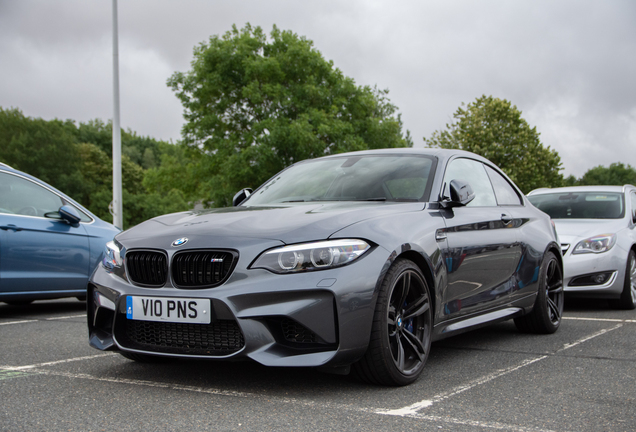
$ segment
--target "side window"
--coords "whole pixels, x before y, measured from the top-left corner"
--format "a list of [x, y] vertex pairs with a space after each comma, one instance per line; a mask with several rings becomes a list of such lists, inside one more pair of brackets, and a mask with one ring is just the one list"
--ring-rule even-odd
[[[57, 212], [62, 205], [67, 204], [63, 199], [56, 194], [26, 179], [7, 173], [0, 173], [0, 213], [12, 214], [44, 217], [45, 213]], [[90, 222], [92, 219], [82, 211], [76, 208], [80, 214], [82, 222]]]
[[631, 192], [630, 195], [631, 199], [631, 203], [632, 219], [635, 220], [636, 218], [636, 192]]
[[45, 213], [57, 211], [63, 204], [61, 198], [55, 194], [26, 179], [9, 174], [4, 173], [0, 173], [0, 207], [4, 213], [32, 216], [44, 216]]
[[490, 167], [486, 165], [486, 170], [493, 186], [498, 205], [521, 205], [522, 202], [516, 191], [502, 175]]
[[491, 183], [482, 163], [471, 159], [460, 158], [452, 161], [447, 167], [444, 179], [444, 182], [447, 186], [451, 180], [462, 180], [470, 184], [475, 194], [475, 198], [467, 205], [472, 207], [481, 206], [496, 206], [497, 204]]

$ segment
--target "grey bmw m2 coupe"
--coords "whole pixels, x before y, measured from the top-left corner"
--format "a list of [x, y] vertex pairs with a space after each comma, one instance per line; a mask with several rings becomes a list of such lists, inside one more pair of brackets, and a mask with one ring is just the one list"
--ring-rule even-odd
[[116, 236], [106, 247], [105, 257], [92, 276], [88, 290], [88, 326], [91, 346], [101, 350], [115, 350], [131, 360], [149, 362], [168, 357], [225, 360], [247, 358], [267, 366], [315, 367], [340, 373], [351, 372], [364, 381], [382, 385], [406, 385], [416, 380], [424, 368], [433, 341], [511, 318], [521, 331], [547, 334], [557, 331], [563, 314], [563, 275], [560, 245], [549, 216], [533, 207], [507, 176], [488, 160], [464, 151], [429, 149], [386, 149], [334, 155], [297, 163], [280, 172], [254, 191], [245, 189], [236, 194], [233, 207], [171, 214], [151, 219]]

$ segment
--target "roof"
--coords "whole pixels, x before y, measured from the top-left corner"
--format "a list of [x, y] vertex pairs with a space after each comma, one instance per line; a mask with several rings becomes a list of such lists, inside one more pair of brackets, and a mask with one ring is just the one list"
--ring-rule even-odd
[[544, 188], [536, 189], [527, 194], [528, 196], [555, 193], [597, 192], [605, 192], [622, 193], [628, 190], [634, 190], [636, 187], [632, 185], [627, 184], [622, 186], [610, 185], [581, 186], [575, 186], [555, 188]]
[[494, 165], [491, 161], [481, 156], [474, 153], [462, 150], [456, 149], [425, 148], [423, 147], [407, 147], [405, 148], [397, 148], [375, 149], [335, 154], [324, 156], [327, 157], [343, 157], [369, 155], [394, 155], [399, 154], [422, 155], [437, 157], [442, 160], [446, 160], [454, 156], [461, 156], [475, 159], [483, 162], [487, 162]]

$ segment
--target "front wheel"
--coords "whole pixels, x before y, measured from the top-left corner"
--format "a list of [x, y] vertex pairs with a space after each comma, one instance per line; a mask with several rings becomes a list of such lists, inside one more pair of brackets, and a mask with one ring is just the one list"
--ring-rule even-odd
[[404, 259], [397, 259], [387, 273], [380, 289], [374, 315], [370, 342], [365, 356], [353, 366], [354, 374], [364, 381], [375, 384], [394, 386], [400, 386], [412, 383], [419, 377], [429, 354], [432, 330], [432, 312], [430, 292], [427, 284], [419, 268], [411, 261]]
[[551, 252], [547, 252], [541, 265], [539, 275], [539, 287], [536, 300], [533, 309], [529, 314], [515, 319], [515, 324], [520, 331], [531, 333], [548, 334], [554, 333], [559, 328], [562, 318], [564, 303], [563, 280], [563, 272], [559, 259]]
[[622, 309], [631, 310], [636, 309], [636, 254], [632, 249], [628, 256], [626, 268], [626, 272], [623, 290], [620, 299], [616, 300], [610, 300], [610, 306], [616, 309]]

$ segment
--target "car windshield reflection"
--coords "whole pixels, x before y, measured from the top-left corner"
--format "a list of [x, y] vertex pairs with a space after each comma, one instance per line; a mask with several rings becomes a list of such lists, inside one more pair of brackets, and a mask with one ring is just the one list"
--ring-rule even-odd
[[254, 206], [300, 202], [327, 201], [418, 201], [426, 199], [425, 194], [431, 173], [432, 159], [424, 156], [413, 156], [375, 155], [373, 156], [338, 157], [300, 163], [289, 168], [273, 178], [252, 194], [243, 205]]
[[528, 197], [530, 201], [533, 205], [549, 215], [554, 219], [621, 219], [624, 215], [624, 201], [623, 194], [619, 193], [599, 192], [580, 192], [570, 192], [532, 195]]

